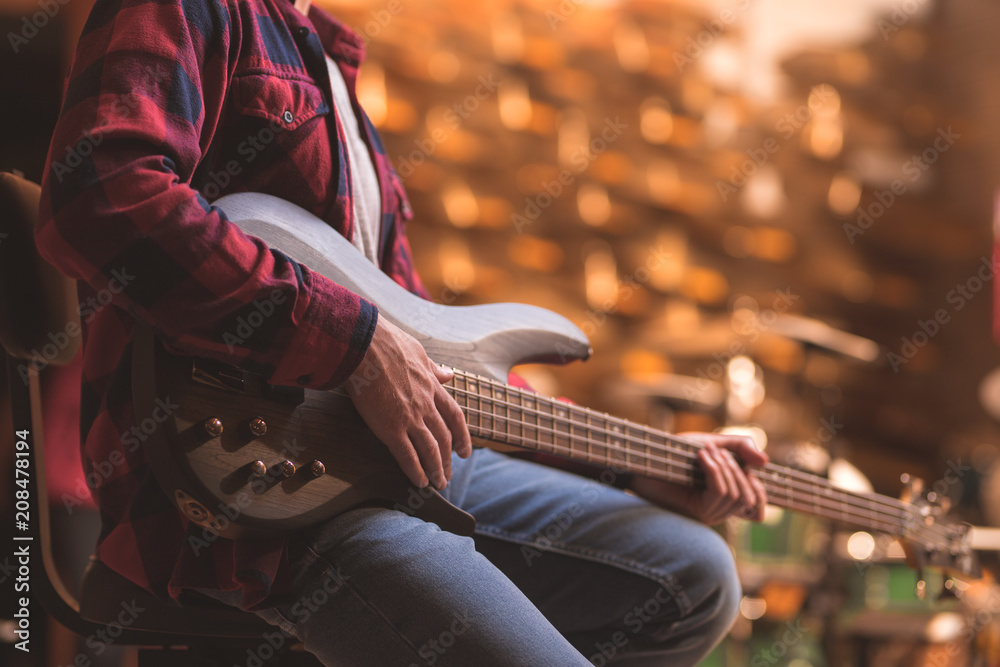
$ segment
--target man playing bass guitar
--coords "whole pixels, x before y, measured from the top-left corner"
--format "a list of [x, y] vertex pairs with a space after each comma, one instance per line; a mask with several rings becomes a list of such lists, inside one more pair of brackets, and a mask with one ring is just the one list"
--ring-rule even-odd
[[[414, 270], [404, 228], [410, 213], [404, 190], [353, 91], [363, 53], [361, 38], [306, 0], [98, 0], [79, 43], [47, 162], [37, 240], [44, 257], [79, 282], [81, 300], [99, 304], [85, 320], [82, 416], [85, 467], [104, 520], [96, 555], [114, 570], [162, 597], [186, 603], [195, 590], [258, 614], [298, 638], [327, 665], [695, 665], [726, 634], [734, 618], [741, 593], [729, 547], [709, 526], [733, 514], [760, 521], [766, 502], [764, 488], [749, 470], [767, 461], [747, 438], [696, 433], [707, 486], [697, 491], [642, 477], [618, 478], [635, 493], [487, 450], [473, 449], [462, 411], [441, 385], [451, 376], [431, 361], [418, 341], [379, 315], [377, 306], [240, 231], [210, 202], [227, 192], [256, 191], [286, 199], [325, 220], [395, 281], [417, 295], [428, 297]], [[259, 541], [216, 539], [206, 546], [188, 538], [197, 532], [160, 489], [140, 444], [149, 414], [137, 414], [132, 401], [129, 351], [137, 318], [153, 327], [171, 351], [225, 361], [263, 374], [271, 384], [320, 389], [346, 386], [357, 409], [415, 486], [431, 485], [478, 520], [474, 538], [461, 537], [396, 510], [369, 506], [351, 510], [305, 532]], [[251, 312], [267, 313], [247, 337], [236, 332]], [[326, 603], [310, 603], [320, 589]]]

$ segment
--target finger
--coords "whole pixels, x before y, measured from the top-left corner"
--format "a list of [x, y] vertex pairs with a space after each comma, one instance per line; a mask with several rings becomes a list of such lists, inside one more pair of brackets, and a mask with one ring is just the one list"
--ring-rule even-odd
[[753, 439], [748, 436], [726, 436], [727, 439], [719, 444], [726, 449], [735, 453], [739, 459], [744, 465], [749, 466], [756, 467], [765, 465], [769, 460], [768, 456], [757, 448]]
[[447, 483], [444, 473], [437, 442], [427, 427], [421, 424], [420, 426], [412, 429], [408, 433], [412, 446], [416, 451], [424, 471], [431, 482], [437, 489], [443, 489]]
[[757, 495], [745, 472], [733, 454], [728, 450], [721, 450], [721, 451], [738, 489], [740, 493], [740, 501], [742, 505], [752, 507], [756, 505], [757, 501]]
[[454, 376], [454, 372], [452, 369], [437, 365], [432, 363], [435, 377], [442, 383], [445, 383], [451, 380]]
[[764, 520], [767, 503], [767, 497], [766, 490], [761, 481], [752, 475], [749, 478], [757, 493], [758, 500], [756, 507], [756, 513], [752, 520], [759, 522]]
[[712, 453], [719, 465], [720, 473], [724, 480], [725, 493], [723, 497], [723, 509], [726, 514], [730, 514], [735, 506], [741, 504], [741, 496], [742, 492], [735, 478], [733, 468], [738, 467], [731, 455], [727, 450], [723, 450], [713, 446]]
[[446, 480], [450, 480], [451, 474], [451, 464], [452, 436], [450, 431], [444, 420], [438, 412], [425, 416], [424, 422], [435, 440], [439, 455], [441, 459], [443, 471]]
[[408, 435], [385, 441], [387, 447], [408, 479], [419, 488], [428, 487], [429, 481], [417, 453], [411, 444]]
[[697, 452], [703, 468], [706, 474], [706, 492], [704, 496], [706, 506], [706, 515], [715, 516], [720, 506], [725, 504], [723, 499], [728, 494], [725, 477], [722, 472], [721, 467], [713, 452], [713, 445], [708, 444]]
[[472, 449], [471, 439], [466, 421], [465, 416], [457, 402], [442, 388], [435, 396], [435, 404], [451, 435], [451, 447], [461, 458], [467, 458], [471, 455]]

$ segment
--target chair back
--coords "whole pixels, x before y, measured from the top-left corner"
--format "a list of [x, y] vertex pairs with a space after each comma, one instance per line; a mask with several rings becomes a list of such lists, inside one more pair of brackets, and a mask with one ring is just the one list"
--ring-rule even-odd
[[75, 281], [61, 274], [40, 256], [34, 242], [34, 229], [39, 209], [40, 187], [16, 174], [0, 171], [0, 342], [10, 356], [35, 362], [36, 367], [41, 368], [48, 364], [63, 365], [72, 360], [80, 344], [81, 334], [76, 285]]
[[[124, 601], [130, 601], [145, 612], [127, 628], [117, 627], [116, 642], [126, 644], [219, 648], [251, 645], [273, 627], [257, 616], [207, 599], [204, 607], [179, 607], [162, 601], [93, 558], [84, 575], [79, 598], [65, 586], [54, 561], [43, 451], [44, 444], [40, 373], [48, 364], [63, 365], [72, 361], [82, 339], [75, 281], [62, 275], [39, 255], [33, 236], [40, 200], [40, 187], [18, 175], [0, 171], [0, 344], [7, 352], [7, 379], [16, 450], [26, 452], [30, 511], [26, 529], [15, 538], [15, 546], [28, 545], [34, 563], [41, 562], [32, 572], [32, 593], [52, 618], [79, 635], [87, 638], [116, 624]], [[275, 656], [283, 664], [317, 664], [310, 654], [292, 658]], [[169, 654], [160, 661], [151, 655], [140, 664], [173, 664], [181, 658]]]

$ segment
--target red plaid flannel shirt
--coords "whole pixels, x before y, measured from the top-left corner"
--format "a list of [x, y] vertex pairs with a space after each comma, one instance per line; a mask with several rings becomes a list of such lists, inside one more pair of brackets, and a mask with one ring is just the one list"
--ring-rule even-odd
[[[232, 191], [258, 191], [287, 199], [319, 216], [349, 239], [353, 232], [350, 173], [342, 126], [334, 111], [324, 51], [335, 60], [345, 78], [379, 177], [382, 209], [379, 256], [381, 268], [410, 291], [427, 296], [414, 270], [404, 228], [411, 211], [380, 141], [353, 93], [363, 50], [361, 38], [314, 5], [306, 19], [288, 0], [98, 0], [81, 37], [48, 157], [36, 240], [45, 258], [78, 281], [85, 333], [81, 416], [84, 470], [104, 521], [96, 555], [114, 570], [161, 596], [178, 596], [183, 588], [243, 589], [244, 608], [254, 608], [283, 588], [286, 541], [238, 542], [217, 538], [207, 547], [187, 539], [189, 526], [154, 480], [135, 429], [148, 415], [136, 415], [132, 406], [129, 350], [135, 316], [149, 322], [173, 349], [242, 365], [265, 374], [273, 383], [323, 389], [342, 384], [364, 357], [378, 318], [374, 305], [241, 232], [208, 202]], [[271, 300], [278, 311], [234, 349], [232, 334], [260, 300]]]

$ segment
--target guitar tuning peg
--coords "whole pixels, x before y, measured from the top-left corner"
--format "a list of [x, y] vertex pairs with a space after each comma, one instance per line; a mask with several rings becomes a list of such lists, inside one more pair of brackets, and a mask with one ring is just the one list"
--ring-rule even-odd
[[923, 492], [924, 484], [923, 480], [908, 473], [904, 473], [899, 477], [904, 486], [900, 496], [901, 500], [911, 503], [920, 498]]
[[918, 599], [924, 600], [926, 596], [926, 581], [923, 575], [922, 569], [918, 569], [918, 578], [915, 589], [915, 593]]
[[941, 590], [938, 597], [938, 601], [958, 598], [958, 590], [953, 579], [951, 578], [945, 578], [942, 584]]

